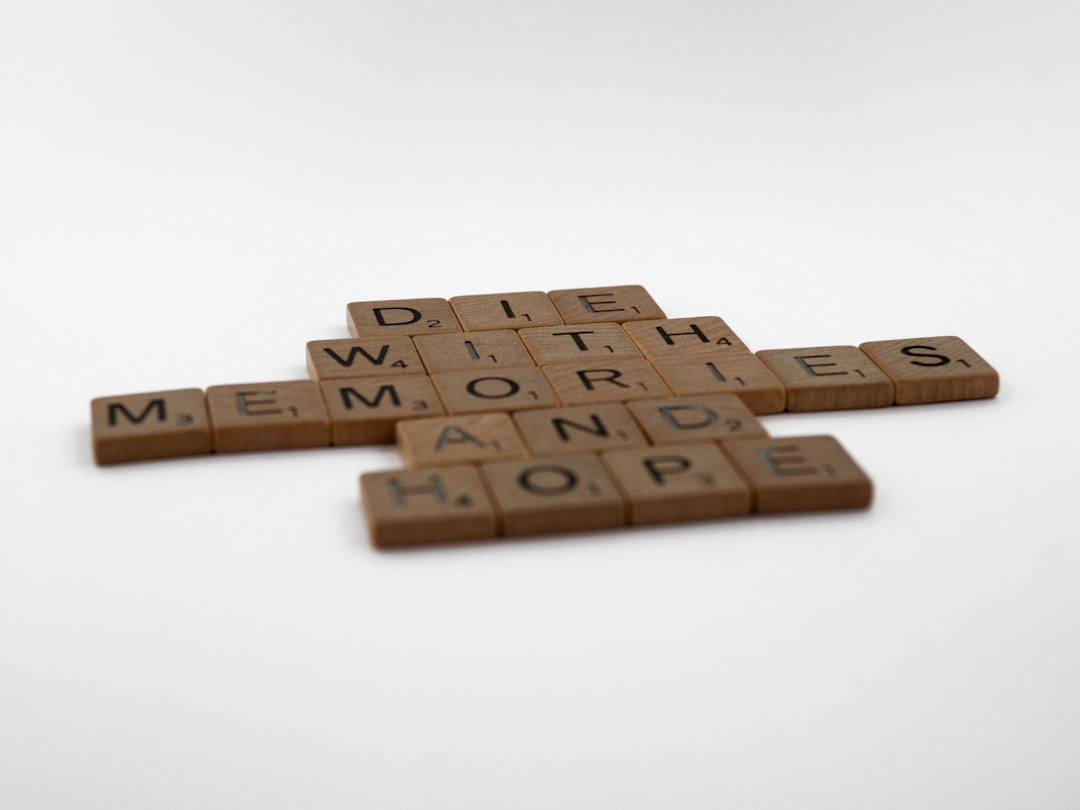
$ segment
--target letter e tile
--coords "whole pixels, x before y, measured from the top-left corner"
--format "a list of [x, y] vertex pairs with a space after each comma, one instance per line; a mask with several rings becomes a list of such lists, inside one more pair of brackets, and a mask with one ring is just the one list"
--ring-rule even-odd
[[894, 394], [892, 382], [871, 359], [856, 346], [825, 346], [819, 347], [758, 351], [757, 355], [781, 381], [787, 390], [786, 411], [799, 412], [883, 407], [893, 404]]
[[872, 482], [833, 436], [806, 436], [798, 437], [738, 440], [724, 444], [722, 448], [750, 483], [755, 502], [754, 511], [763, 513], [868, 507], [872, 499]]
[[206, 390], [206, 401], [211, 423], [214, 450], [218, 453], [326, 446], [330, 443], [329, 423], [316, 383], [307, 380], [212, 386]]

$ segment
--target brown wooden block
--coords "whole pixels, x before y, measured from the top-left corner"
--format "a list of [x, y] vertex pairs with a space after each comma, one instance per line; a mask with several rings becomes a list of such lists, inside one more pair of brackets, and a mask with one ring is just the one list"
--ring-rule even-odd
[[473, 371], [457, 371], [436, 373], [430, 376], [449, 414], [501, 411], [513, 411], [530, 408], [555, 406], [560, 403], [546, 378], [536, 366], [491, 369], [487, 372]]
[[513, 418], [530, 452], [535, 456], [565, 455], [631, 446], [643, 446], [648, 444], [648, 440], [624, 404], [614, 402], [591, 405], [538, 409], [516, 412]]
[[496, 520], [493, 506], [477, 468], [473, 464], [448, 467], [415, 469], [364, 473], [360, 479], [361, 497], [372, 541], [378, 547], [392, 547], [489, 539], [496, 536]]
[[448, 299], [465, 331], [476, 331], [498, 329], [517, 329], [537, 326], [562, 324], [563, 320], [548, 295], [539, 291], [457, 296]]
[[424, 375], [367, 377], [325, 381], [319, 385], [330, 419], [333, 445], [361, 445], [394, 442], [395, 426], [400, 420], [443, 415], [446, 411], [428, 376]]
[[91, 402], [91, 421], [93, 450], [96, 463], [104, 464], [161, 458], [207, 454], [211, 452], [210, 432], [203, 391], [196, 388], [190, 388], [94, 398]]
[[211, 425], [214, 451], [219, 453], [326, 446], [330, 444], [329, 421], [316, 383], [309, 380], [211, 386], [206, 390], [206, 402]]
[[518, 333], [536, 364], [543, 365], [565, 362], [575, 362], [599, 359], [605, 362], [613, 358], [643, 358], [642, 353], [620, 324], [614, 323], [596, 323], [585, 325], [569, 325], [521, 329]]
[[652, 365], [646, 359], [617, 359], [609, 362], [564, 363], [545, 366], [541, 368], [562, 403], [566, 405], [583, 405], [604, 402], [620, 402], [671, 395], [670, 391]]
[[748, 485], [715, 443], [700, 443], [665, 447], [632, 448], [603, 452], [600, 457], [629, 505], [629, 522], [633, 524], [651, 524], [706, 519], [748, 514], [751, 507], [751, 494]]
[[312, 378], [319, 381], [362, 376], [383, 376], [395, 374], [413, 374], [424, 373], [425, 369], [410, 337], [403, 335], [390, 335], [380, 338], [361, 339], [357, 338], [311, 341], [306, 344], [307, 367]]
[[893, 404], [894, 393], [892, 381], [857, 346], [826, 346], [816, 347], [758, 351], [757, 355], [781, 381], [787, 390], [786, 410], [797, 412], [882, 407]]
[[866, 342], [859, 347], [893, 380], [896, 392], [895, 403], [900, 405], [962, 400], [995, 397], [999, 389], [999, 374], [961, 338], [954, 336], [942, 336]]
[[748, 481], [754, 494], [754, 510], [762, 513], [868, 507], [872, 499], [872, 482], [833, 436], [805, 436], [764, 439], [750, 439], [726, 443], [721, 447]]
[[434, 334], [463, 331], [447, 299], [438, 298], [419, 298], [348, 303], [347, 308], [347, 324], [351, 335], [355, 337], [379, 337], [392, 334], [408, 335]]
[[583, 454], [539, 459], [483, 463], [480, 468], [496, 506], [501, 534], [508, 536], [581, 531], [618, 527], [625, 524], [624, 502], [596, 454]]
[[679, 358], [657, 358], [650, 361], [675, 394], [688, 396], [718, 393], [734, 393], [756, 414], [778, 413], [784, 411], [786, 404], [786, 390], [780, 381], [756, 355], [748, 352], [733, 351]]
[[555, 290], [548, 293], [563, 319], [568, 324], [627, 321], [666, 318], [665, 314], [649, 293], [641, 285], [618, 285], [614, 286]]
[[458, 464], [521, 458], [529, 456], [525, 445], [509, 414], [501, 412], [469, 414], [399, 421], [396, 426], [396, 443], [407, 466], [413, 467]]
[[623, 327], [641, 350], [645, 357], [652, 359], [664, 357], [683, 357], [689, 354], [715, 354], [719, 351], [736, 352], [749, 352], [748, 348], [723, 319], [716, 316], [703, 316], [694, 318], [674, 318], [627, 322]]
[[628, 402], [627, 407], [653, 444], [662, 445], [666, 444], [711, 441], [717, 442], [752, 437], [768, 437], [768, 432], [752, 412], [739, 397], [733, 394], [715, 394], [692, 397], [668, 397]]
[[505, 330], [418, 336], [412, 339], [429, 373], [459, 370], [484, 370], [495, 367], [516, 367], [534, 365], [534, 360], [514, 330]]

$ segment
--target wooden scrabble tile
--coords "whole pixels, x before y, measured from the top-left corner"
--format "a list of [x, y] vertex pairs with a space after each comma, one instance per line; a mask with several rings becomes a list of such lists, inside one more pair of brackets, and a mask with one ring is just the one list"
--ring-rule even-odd
[[893, 380], [896, 392], [895, 404], [902, 405], [996, 397], [999, 387], [999, 374], [961, 338], [954, 336], [941, 336], [866, 342], [859, 347]]
[[379, 337], [392, 334], [408, 335], [434, 334], [463, 331], [448, 300], [440, 298], [420, 298], [348, 303], [347, 308], [347, 324], [352, 337]]
[[682, 396], [718, 393], [732, 393], [738, 395], [754, 414], [770, 414], [784, 411], [786, 404], [786, 390], [780, 381], [756, 355], [748, 352], [732, 351], [686, 357], [657, 358], [650, 361], [675, 394]]
[[656, 445], [679, 443], [712, 441], [717, 442], [753, 437], [768, 437], [768, 432], [752, 412], [737, 395], [724, 393], [681, 398], [669, 397], [627, 402], [627, 408], [642, 427], [649, 440]]
[[568, 325], [522, 329], [518, 333], [536, 364], [543, 365], [554, 363], [586, 361], [596, 359], [606, 361], [613, 358], [643, 358], [642, 352], [618, 323], [596, 323], [585, 325]]
[[463, 328], [467, 331], [474, 331], [498, 329], [517, 329], [528, 327], [563, 324], [563, 320], [548, 295], [538, 291], [493, 294], [453, 296], [449, 301]]
[[648, 440], [624, 404], [613, 402], [590, 405], [537, 409], [517, 412], [512, 416], [530, 452], [535, 456], [564, 455], [633, 446], [648, 445]]
[[566, 324], [606, 322], [620, 322], [664, 318], [665, 314], [644, 287], [637, 285], [615, 285], [617, 286], [555, 290], [548, 293]]
[[751, 493], [747, 484], [715, 443], [698, 443], [666, 447], [629, 448], [604, 452], [599, 456], [629, 505], [629, 522], [636, 525], [707, 519], [748, 514], [751, 507]]
[[325, 381], [319, 386], [330, 420], [333, 445], [361, 445], [394, 442], [395, 426], [400, 420], [443, 415], [445, 409], [428, 376], [422, 375], [367, 377]]
[[740, 352], [749, 352], [748, 347], [731, 329], [724, 320], [716, 316], [703, 316], [694, 318], [677, 318], [636, 321], [624, 323], [624, 329], [640, 348], [645, 357], [652, 359], [663, 357], [683, 357], [689, 354], [715, 354], [719, 351]]
[[509, 414], [502, 412], [467, 414], [419, 419], [402, 420], [396, 424], [396, 443], [407, 466], [413, 467], [458, 464], [521, 458], [529, 456], [525, 445]]
[[91, 402], [91, 420], [93, 451], [96, 463], [105, 464], [160, 458], [207, 454], [211, 452], [210, 433], [203, 390], [195, 388], [189, 388], [95, 398]]
[[536, 366], [494, 369], [486, 372], [474, 371], [456, 371], [435, 373], [431, 377], [448, 414], [499, 411], [513, 411], [530, 408], [555, 406], [560, 403], [546, 378]]
[[312, 378], [319, 381], [360, 376], [383, 376], [395, 374], [411, 374], [424, 373], [425, 369], [410, 337], [403, 335], [388, 335], [384, 337], [321, 340], [308, 342], [306, 346], [307, 367]]
[[796, 437], [739, 440], [723, 444], [722, 448], [749, 482], [754, 495], [754, 511], [762, 513], [868, 507], [872, 499], [872, 482], [833, 436], [804, 436]]
[[372, 541], [378, 547], [391, 547], [489, 539], [496, 536], [496, 521], [494, 509], [477, 468], [473, 464], [447, 467], [414, 469], [365, 473], [360, 478], [361, 497]]
[[758, 351], [757, 355], [781, 381], [787, 390], [786, 410], [796, 412], [880, 407], [892, 405], [894, 396], [893, 383], [857, 346], [825, 346], [817, 347]]
[[495, 504], [501, 535], [508, 536], [581, 531], [623, 526], [625, 521], [623, 500], [596, 454], [583, 454], [539, 459], [483, 463], [480, 468]]
[[206, 402], [211, 425], [214, 451], [218, 453], [326, 446], [330, 444], [329, 421], [316, 383], [310, 380], [288, 381], [210, 386], [206, 392]]
[[479, 332], [417, 336], [413, 340], [428, 373], [459, 370], [484, 370], [495, 367], [533, 365], [534, 361], [515, 331], [505, 329]]
[[617, 359], [609, 362], [564, 363], [545, 366], [541, 369], [562, 403], [566, 405], [583, 405], [604, 402], [617, 402], [671, 395], [670, 391], [651, 364], [646, 359]]

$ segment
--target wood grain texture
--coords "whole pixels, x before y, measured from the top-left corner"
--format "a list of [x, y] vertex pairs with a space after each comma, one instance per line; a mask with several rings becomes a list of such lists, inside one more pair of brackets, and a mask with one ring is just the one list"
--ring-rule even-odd
[[703, 316], [692, 318], [673, 318], [626, 322], [623, 327], [647, 358], [682, 357], [692, 354], [716, 354], [722, 352], [750, 352], [746, 345], [722, 318], [715, 316]]
[[600, 457], [629, 505], [629, 522], [636, 525], [669, 523], [749, 514], [752, 502], [749, 486], [714, 442], [662, 447], [637, 447], [603, 452]]
[[513, 419], [530, 453], [534, 456], [566, 455], [632, 446], [648, 445], [648, 439], [623, 403], [600, 403], [592, 405], [537, 409], [515, 412]]
[[425, 368], [411, 338], [404, 335], [388, 335], [384, 337], [366, 339], [354, 338], [311, 341], [306, 344], [306, 362], [311, 377], [318, 381], [366, 376], [404, 375], [424, 373]]
[[348, 329], [353, 337], [377, 337], [394, 334], [409, 335], [434, 334], [463, 331], [448, 300], [440, 298], [415, 298], [348, 303], [346, 308]]
[[496, 329], [518, 329], [528, 327], [563, 324], [563, 320], [547, 293], [539, 291], [526, 291], [506, 293], [456, 296], [448, 299], [462, 326], [466, 331], [476, 331]]
[[873, 488], [870, 479], [836, 439], [830, 435], [739, 440], [721, 445], [723, 450], [750, 484], [754, 497], [754, 511], [764, 513], [823, 510], [868, 507], [872, 502]]
[[496, 518], [493, 506], [477, 468], [473, 464], [447, 467], [398, 470], [366, 473], [360, 477], [361, 498], [371, 539], [376, 546], [386, 548], [490, 539], [496, 536]]
[[651, 362], [676, 396], [687, 396], [721, 393], [731, 393], [740, 397], [754, 414], [769, 414], [783, 412], [786, 406], [786, 390], [781, 382], [757, 356], [748, 352], [732, 351], [681, 357], [653, 358]]
[[428, 373], [461, 370], [484, 371], [491, 368], [528, 366], [534, 364], [533, 358], [523, 344], [516, 331], [503, 329], [486, 331], [436, 335], [420, 335], [412, 339]]
[[541, 459], [483, 463], [480, 468], [495, 504], [502, 536], [512, 536], [584, 531], [619, 527], [625, 524], [624, 501], [596, 454], [582, 454]]
[[507, 412], [530, 408], [555, 406], [560, 403], [548, 381], [536, 366], [493, 369], [487, 372], [469, 371], [442, 372], [431, 375], [431, 379], [439, 393], [448, 414], [500, 411]]
[[584, 405], [602, 402], [620, 402], [671, 395], [670, 391], [650, 362], [644, 359], [617, 359], [609, 361], [563, 363], [543, 366], [541, 370], [562, 403], [566, 405]]
[[758, 351], [757, 355], [780, 380], [787, 391], [786, 410], [797, 412], [884, 407], [893, 404], [894, 391], [892, 382], [876, 364], [856, 346], [841, 345]]
[[878, 365], [893, 382], [895, 387], [895, 404], [902, 405], [989, 398], [996, 396], [999, 390], [999, 376], [996, 370], [961, 338], [954, 336], [938, 336], [866, 342], [858, 347]]
[[518, 333], [535, 363], [541, 365], [556, 363], [631, 358], [639, 359], [643, 357], [642, 353], [620, 324], [614, 323], [596, 323], [522, 329]]
[[664, 312], [644, 287], [637, 285], [618, 285], [614, 286], [552, 290], [548, 294], [566, 324], [613, 322], [666, 318]]
[[91, 402], [91, 429], [94, 458], [98, 465], [163, 458], [209, 454], [211, 450], [211, 437], [203, 390], [197, 387], [95, 398]]
[[310, 380], [288, 381], [210, 386], [205, 393], [214, 450], [219, 453], [287, 449], [326, 446], [330, 445], [330, 424], [316, 383]]
[[741, 399], [733, 394], [714, 394], [691, 397], [667, 397], [627, 402], [627, 407], [652, 444], [660, 445], [710, 441], [717, 442], [756, 437], [768, 437], [768, 431]]
[[358, 445], [392, 443], [395, 437], [395, 426], [400, 420], [445, 415], [445, 409], [428, 375], [418, 375], [367, 377], [325, 381], [320, 384], [320, 391], [330, 420], [333, 445]]
[[448, 465], [523, 458], [529, 456], [525, 444], [509, 414], [501, 412], [402, 420], [396, 424], [396, 443], [407, 467]]

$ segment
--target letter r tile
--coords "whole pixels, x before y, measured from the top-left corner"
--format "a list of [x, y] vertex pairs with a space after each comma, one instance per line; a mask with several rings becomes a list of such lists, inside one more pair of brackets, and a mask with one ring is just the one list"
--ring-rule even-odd
[[93, 447], [96, 464], [106, 464], [160, 458], [207, 454], [211, 452], [210, 432], [203, 391], [195, 388], [95, 398], [91, 402], [91, 416]]

